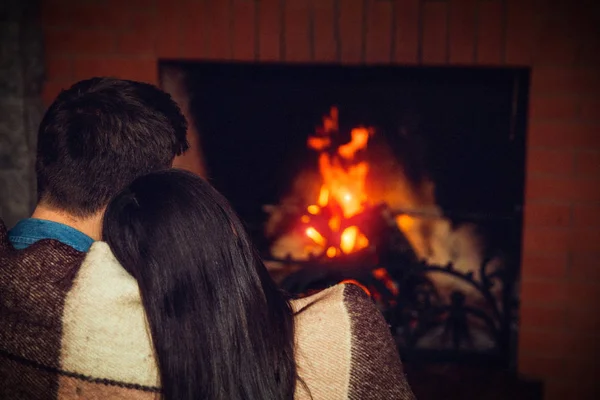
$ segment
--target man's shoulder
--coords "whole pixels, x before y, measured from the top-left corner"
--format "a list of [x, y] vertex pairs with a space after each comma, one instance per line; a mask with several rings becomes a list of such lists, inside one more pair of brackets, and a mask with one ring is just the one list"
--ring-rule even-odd
[[[106, 390], [106, 387], [135, 388], [153, 398], [158, 386], [158, 375], [139, 290], [135, 279], [124, 270], [115, 258], [106, 243], [96, 241], [87, 253], [81, 253], [57, 241], [43, 240], [23, 250], [15, 250], [6, 240], [6, 230], [3, 225], [0, 229], [0, 336], [0, 370], [10, 364], [15, 373], [11, 383], [13, 388], [21, 387], [24, 382], [34, 382], [42, 388], [48, 382], [64, 381], [65, 377], [76, 377], [78, 392], [84, 378], [95, 382], [89, 390]], [[0, 388], [0, 395], [11, 393], [9, 389]]]

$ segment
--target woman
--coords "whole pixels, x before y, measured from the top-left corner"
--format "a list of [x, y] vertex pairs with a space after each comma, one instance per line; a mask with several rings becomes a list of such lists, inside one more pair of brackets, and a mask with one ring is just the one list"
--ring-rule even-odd
[[136, 180], [109, 204], [104, 219], [104, 238], [118, 261], [137, 281], [148, 324], [160, 378], [161, 392], [164, 399], [278, 399], [307, 398], [322, 399], [351, 398], [412, 399], [412, 394], [405, 381], [398, 357], [385, 322], [361, 289], [348, 285], [339, 285], [302, 300], [289, 301], [276, 287], [253, 247], [241, 223], [225, 199], [205, 181], [190, 173], [174, 170], [148, 174]]

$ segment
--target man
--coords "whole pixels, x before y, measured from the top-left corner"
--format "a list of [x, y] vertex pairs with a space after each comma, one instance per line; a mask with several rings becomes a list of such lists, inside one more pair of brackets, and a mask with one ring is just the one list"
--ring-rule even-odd
[[130, 81], [101, 78], [96, 78], [80, 82], [60, 94], [45, 114], [39, 129], [36, 167], [39, 202], [31, 219], [19, 222], [9, 234], [9, 239], [16, 248], [24, 248], [41, 239], [48, 238], [56, 239], [80, 251], [87, 251], [94, 240], [100, 240], [102, 212], [112, 197], [135, 178], [150, 171], [170, 167], [175, 156], [183, 153], [187, 148], [186, 134], [187, 124], [179, 108], [168, 95], [152, 85]]
[[[148, 387], [122, 380], [106, 360], [119, 359], [124, 339], [112, 348], [113, 340], [104, 326], [93, 324], [120, 317], [113, 325], [134, 325], [136, 332], [146, 328], [141, 307], [130, 310], [92, 310], [108, 297], [123, 299], [135, 291], [134, 302], [139, 302], [136, 285], [103, 287], [110, 280], [102, 275], [88, 286], [85, 265], [90, 264], [88, 252], [95, 241], [101, 240], [101, 229], [104, 210], [112, 197], [135, 178], [151, 171], [171, 167], [174, 158], [188, 149], [186, 137], [187, 123], [179, 108], [169, 95], [149, 84], [108, 78], [94, 78], [77, 83], [59, 95], [47, 111], [39, 127], [36, 168], [39, 201], [31, 218], [21, 221], [8, 233], [0, 220], [0, 398], [26, 399], [139, 397], [127, 390], [155, 395], [156, 386]], [[118, 266], [107, 251], [105, 258], [95, 257], [94, 272], [103, 274], [103, 265]], [[133, 357], [147, 357], [151, 349], [132, 351]], [[133, 359], [129, 359], [132, 366], [143, 364]], [[146, 371], [148, 376], [154, 376], [155, 371]], [[127, 345], [135, 350], [135, 343]]]

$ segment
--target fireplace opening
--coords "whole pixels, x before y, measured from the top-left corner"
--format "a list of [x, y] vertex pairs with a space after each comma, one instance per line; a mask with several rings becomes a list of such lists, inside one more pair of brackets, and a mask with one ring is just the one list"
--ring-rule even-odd
[[187, 167], [203, 175], [228, 198], [245, 223], [278, 285], [299, 297], [346, 280], [360, 285], [369, 293], [386, 318], [404, 360], [477, 362], [509, 368], [515, 363], [524, 181], [525, 136], [528, 70], [517, 68], [447, 68], [315, 65], [230, 64], [166, 61], [160, 63], [161, 83], [182, 106], [189, 120], [192, 148]]

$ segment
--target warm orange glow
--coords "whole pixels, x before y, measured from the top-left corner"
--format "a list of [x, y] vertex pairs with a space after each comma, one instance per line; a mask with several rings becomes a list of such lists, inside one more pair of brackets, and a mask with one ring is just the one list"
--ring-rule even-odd
[[360, 233], [359, 234], [356, 243], [355, 250], [360, 250], [365, 248], [369, 246], [369, 241], [367, 237], [364, 234]]
[[312, 227], [307, 229], [306, 234], [318, 245], [322, 246], [327, 256], [333, 258], [342, 254], [349, 254], [365, 248], [369, 246], [369, 240], [360, 230], [358, 226], [353, 225], [342, 230], [343, 221], [361, 213], [367, 202], [365, 187], [369, 166], [368, 162], [357, 157], [362, 150], [366, 150], [369, 138], [373, 133], [373, 129], [364, 127], [356, 127], [350, 131], [350, 141], [335, 148], [330, 148], [339, 140], [335, 135], [339, 135], [338, 112], [337, 107], [332, 107], [329, 114], [323, 118], [323, 125], [317, 129], [316, 133], [307, 140], [308, 147], [319, 152], [318, 166], [322, 181], [317, 200], [317, 205], [311, 205], [307, 207], [308, 217], [319, 215], [326, 209], [331, 216], [327, 222], [331, 234], [339, 238], [339, 247], [330, 246], [322, 234]]
[[341, 237], [340, 247], [343, 252], [347, 254], [350, 253], [354, 249], [358, 232], [358, 228], [356, 226], [352, 226], [347, 228], [342, 232]]
[[388, 272], [385, 268], [379, 268], [372, 271], [372, 275], [379, 280], [383, 282], [387, 289], [396, 297], [399, 293], [399, 288], [395, 282], [390, 276]]
[[[319, 167], [324, 183], [324, 187], [328, 197], [332, 197], [342, 208], [344, 217], [348, 218], [359, 213], [363, 210], [363, 205], [366, 200], [365, 187], [365, 183], [368, 170], [368, 163], [365, 161], [355, 164], [350, 165], [345, 168], [337, 157], [332, 157], [327, 153], [321, 153], [319, 160]], [[319, 205], [323, 206], [319, 201]]]
[[323, 246], [327, 243], [326, 242], [325, 238], [315, 229], [316, 228], [310, 227], [306, 229], [306, 235], [310, 238], [316, 243], [322, 246]]
[[387, 272], [385, 268], [378, 268], [374, 270], [373, 269], [372, 274], [373, 276], [378, 279], [384, 279], [387, 274]]
[[311, 205], [307, 207], [307, 211], [311, 214], [316, 215], [320, 212], [320, 207], [316, 205]]
[[356, 152], [367, 147], [368, 138], [369, 138], [370, 131], [365, 128], [356, 128], [351, 131], [351, 141], [348, 143], [339, 147], [338, 152], [339, 155], [346, 159], [353, 159]]
[[306, 223], [310, 222], [310, 217], [306, 215], [303, 215], [301, 218], [301, 222]]
[[331, 145], [331, 142], [330, 138], [314, 137], [310, 137], [308, 140], [308, 146], [313, 149], [318, 150], [323, 150]]
[[326, 252], [326, 254], [329, 258], [333, 258], [337, 255], [337, 251], [335, 247], [329, 247]]
[[404, 215], [400, 215], [395, 218], [397, 224], [403, 232], [409, 231], [409, 230], [413, 228], [415, 221], [411, 216], [403, 214]]
[[321, 207], [326, 207], [328, 203], [329, 199], [329, 190], [324, 186], [322, 186], [320, 191], [318, 201], [318, 205]]
[[336, 216], [333, 216], [328, 222], [329, 228], [334, 232], [338, 232], [340, 228], [341, 222], [341, 218]]

